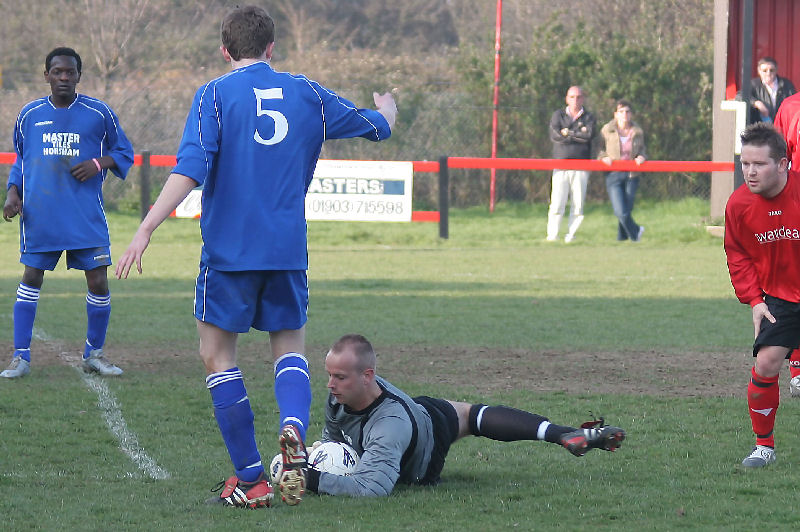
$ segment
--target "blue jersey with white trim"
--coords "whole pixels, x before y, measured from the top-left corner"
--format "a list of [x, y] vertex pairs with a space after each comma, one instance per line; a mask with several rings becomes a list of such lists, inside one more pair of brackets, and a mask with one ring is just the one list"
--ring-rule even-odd
[[386, 119], [375, 110], [361, 109], [315, 82], [303, 77], [275, 71], [265, 62], [258, 62], [234, 70], [200, 87], [196, 93], [185, 127], [174, 172], [188, 177], [203, 185], [201, 225], [203, 241], [202, 260], [213, 269], [231, 271], [258, 270], [307, 270], [305, 198], [323, 143], [327, 139], [361, 137], [376, 141], [388, 138], [391, 132]]
[[30, 102], [20, 112], [14, 129], [13, 140], [17, 158], [9, 173], [8, 186], [16, 185], [22, 200], [22, 210], [20, 218], [20, 248], [22, 252], [40, 252], [101, 247], [110, 246], [108, 227], [103, 207], [102, 185], [106, 175], [105, 169], [83, 183], [71, 176], [70, 169], [80, 162], [108, 155], [114, 159], [116, 167], [111, 170], [123, 180], [133, 163], [133, 150], [113, 111], [102, 101], [79, 94], [69, 107], [57, 109], [47, 96]]

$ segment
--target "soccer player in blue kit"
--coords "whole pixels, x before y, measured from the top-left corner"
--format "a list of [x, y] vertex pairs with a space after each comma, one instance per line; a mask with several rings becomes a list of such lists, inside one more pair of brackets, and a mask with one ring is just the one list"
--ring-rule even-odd
[[60, 47], [53, 50], [46, 56], [44, 78], [51, 88], [51, 95], [30, 102], [21, 110], [14, 129], [13, 140], [17, 158], [10, 172], [3, 214], [6, 221], [20, 214], [20, 262], [25, 266], [13, 309], [14, 351], [11, 363], [0, 375], [5, 378], [19, 378], [29, 373], [31, 360], [30, 346], [37, 306], [45, 270], [53, 270], [65, 250], [67, 267], [84, 270], [87, 283], [87, 335], [83, 357], [83, 370], [109, 376], [121, 375], [123, 371], [104, 357], [103, 350], [111, 309], [106, 268], [111, 264], [109, 232], [102, 201], [102, 184], [109, 169], [123, 180], [133, 162], [133, 150], [114, 113], [106, 103], [75, 92], [83, 71], [81, 58], [73, 49]]
[[269, 332], [270, 346], [274, 361], [274, 392], [280, 412], [279, 441], [283, 457], [284, 472], [279, 482], [282, 499], [289, 505], [299, 504], [305, 491], [306, 439], [311, 399], [308, 364], [304, 353], [308, 298], [305, 196], [325, 139], [363, 137], [376, 142], [389, 137], [397, 114], [391, 94], [373, 94], [377, 110], [360, 109], [307, 77], [274, 71], [269, 63], [274, 47], [274, 23], [265, 10], [254, 5], [231, 10], [221, 24], [222, 55], [231, 65], [231, 71], [197, 89], [177, 155], [177, 164], [156, 201], [116, 266], [117, 278], [127, 277], [133, 263], [141, 274], [141, 259], [153, 232], [198, 183], [204, 186], [200, 226], [203, 240], [194, 309], [200, 341], [200, 355], [207, 373], [206, 383], [212, 399], [216, 419], [236, 473], [219, 485], [221, 493], [209, 501], [240, 507], [269, 507], [273, 494], [255, 441], [254, 418], [236, 356], [237, 335], [253, 328]]

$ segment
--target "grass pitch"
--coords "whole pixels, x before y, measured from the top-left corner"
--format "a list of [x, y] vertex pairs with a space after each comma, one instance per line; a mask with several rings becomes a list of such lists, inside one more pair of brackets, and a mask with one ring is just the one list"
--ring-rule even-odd
[[[746, 471], [737, 466], [753, 442], [744, 401], [751, 337], [749, 311], [732, 296], [720, 240], [708, 236], [701, 222], [708, 207], [699, 201], [637, 205], [636, 218], [648, 228], [642, 244], [615, 242], [616, 223], [607, 205], [591, 205], [575, 243], [544, 243], [546, 206], [502, 205], [491, 215], [480, 209], [451, 212], [450, 240], [441, 241], [433, 224], [310, 223], [310, 302], [308, 341], [315, 397], [310, 435], [320, 434], [325, 381], [322, 360], [326, 347], [345, 332], [361, 332], [373, 341], [379, 353], [379, 373], [411, 393], [510, 405], [546, 415], [556, 423], [577, 424], [593, 411], [628, 430], [628, 438], [618, 453], [593, 452], [579, 460], [557, 446], [539, 442], [500, 443], [471, 437], [454, 444], [438, 488], [400, 487], [386, 500], [362, 500], [309, 496], [300, 507], [250, 511], [203, 506], [209, 488], [231, 472], [230, 463], [212, 417], [190, 309], [200, 247], [197, 223], [172, 219], [159, 228], [145, 257], [145, 275], [111, 283], [113, 311], [106, 351], [127, 370], [123, 378], [103, 380], [108, 394], [102, 398], [68, 362], [83, 342], [85, 282], [80, 272], [59, 270], [47, 274], [39, 306], [31, 376], [0, 385], [0, 509], [5, 529], [184, 529], [383, 530], [582, 529], [719, 529], [791, 526], [796, 521], [791, 501], [800, 455], [792, 430], [800, 421], [797, 405], [787, 399], [777, 419], [778, 463], [765, 471]], [[267, 462], [276, 452], [277, 416], [264, 334], [241, 335], [240, 359], [254, 411], [262, 457]], [[0, 342], [11, 353], [11, 304], [19, 278], [16, 224], [7, 224], [0, 235], [6, 253], [0, 260], [0, 292], [8, 295]], [[128, 453], [106, 417], [110, 397], [139, 449], [170, 475], [158, 481]], [[124, 250], [138, 222], [133, 216], [110, 215], [114, 258]], [[562, 355], [592, 362], [549, 368]], [[691, 386], [669, 387], [686, 379]]]

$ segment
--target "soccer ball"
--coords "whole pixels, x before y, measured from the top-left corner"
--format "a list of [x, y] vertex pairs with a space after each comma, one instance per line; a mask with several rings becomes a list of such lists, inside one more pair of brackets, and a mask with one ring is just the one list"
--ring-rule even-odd
[[283, 471], [283, 463], [281, 454], [277, 454], [272, 460], [269, 467], [269, 473], [272, 484], [275, 484], [279, 481]]
[[325, 472], [337, 475], [344, 476], [350, 475], [354, 472], [359, 460], [359, 456], [353, 448], [346, 444], [341, 442], [330, 441], [321, 444], [311, 452], [308, 458], [308, 462], [309, 466], [321, 472]]

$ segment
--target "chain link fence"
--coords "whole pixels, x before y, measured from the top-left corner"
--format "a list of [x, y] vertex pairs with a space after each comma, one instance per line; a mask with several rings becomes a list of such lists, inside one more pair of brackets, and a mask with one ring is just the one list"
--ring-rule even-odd
[[[442, 84], [417, 94], [398, 94], [399, 118], [391, 140], [377, 144], [364, 140], [333, 140], [325, 143], [321, 156], [330, 159], [398, 160], [437, 160], [442, 156], [485, 157], [490, 156], [491, 136], [490, 126], [492, 109], [490, 105], [476, 105], [469, 95], [459, 93], [452, 84]], [[109, 95], [106, 100], [115, 110], [137, 153], [148, 151], [154, 154], [175, 154], [179, 143], [186, 115], [195, 86], [184, 81], [171, 90], [147, 90]], [[708, 199], [710, 194], [710, 174], [690, 173], [645, 173], [640, 183], [639, 197], [663, 200], [692, 196]], [[551, 171], [496, 170], [496, 202], [549, 202]], [[450, 200], [453, 207], [489, 206], [490, 171], [483, 169], [450, 169]], [[107, 208], [138, 212], [140, 203], [139, 168], [135, 167], [124, 182], [111, 176], [103, 187]], [[0, 90], [0, 127], [6, 133], [0, 134], [0, 151], [13, 152], [11, 135], [18, 111], [25, 103], [43, 94], [22, 90]], [[435, 173], [418, 173], [415, 177], [413, 196], [415, 210], [436, 210], [438, 203], [438, 181]], [[604, 175], [595, 171], [589, 180], [588, 202], [607, 202]], [[162, 187], [171, 168], [154, 167], [151, 174], [153, 201]], [[362, 105], [371, 104], [371, 93], [356, 91], [341, 91], [342, 95]], [[527, 157], [534, 152], [549, 157], [550, 146], [532, 146], [530, 153], [502, 154], [511, 157]], [[0, 165], [0, 178], [7, 179], [8, 165]], [[514, 131], [503, 130], [499, 139], [501, 146], [505, 135], [515, 135]], [[504, 110], [501, 106], [500, 119], [502, 124]]]

